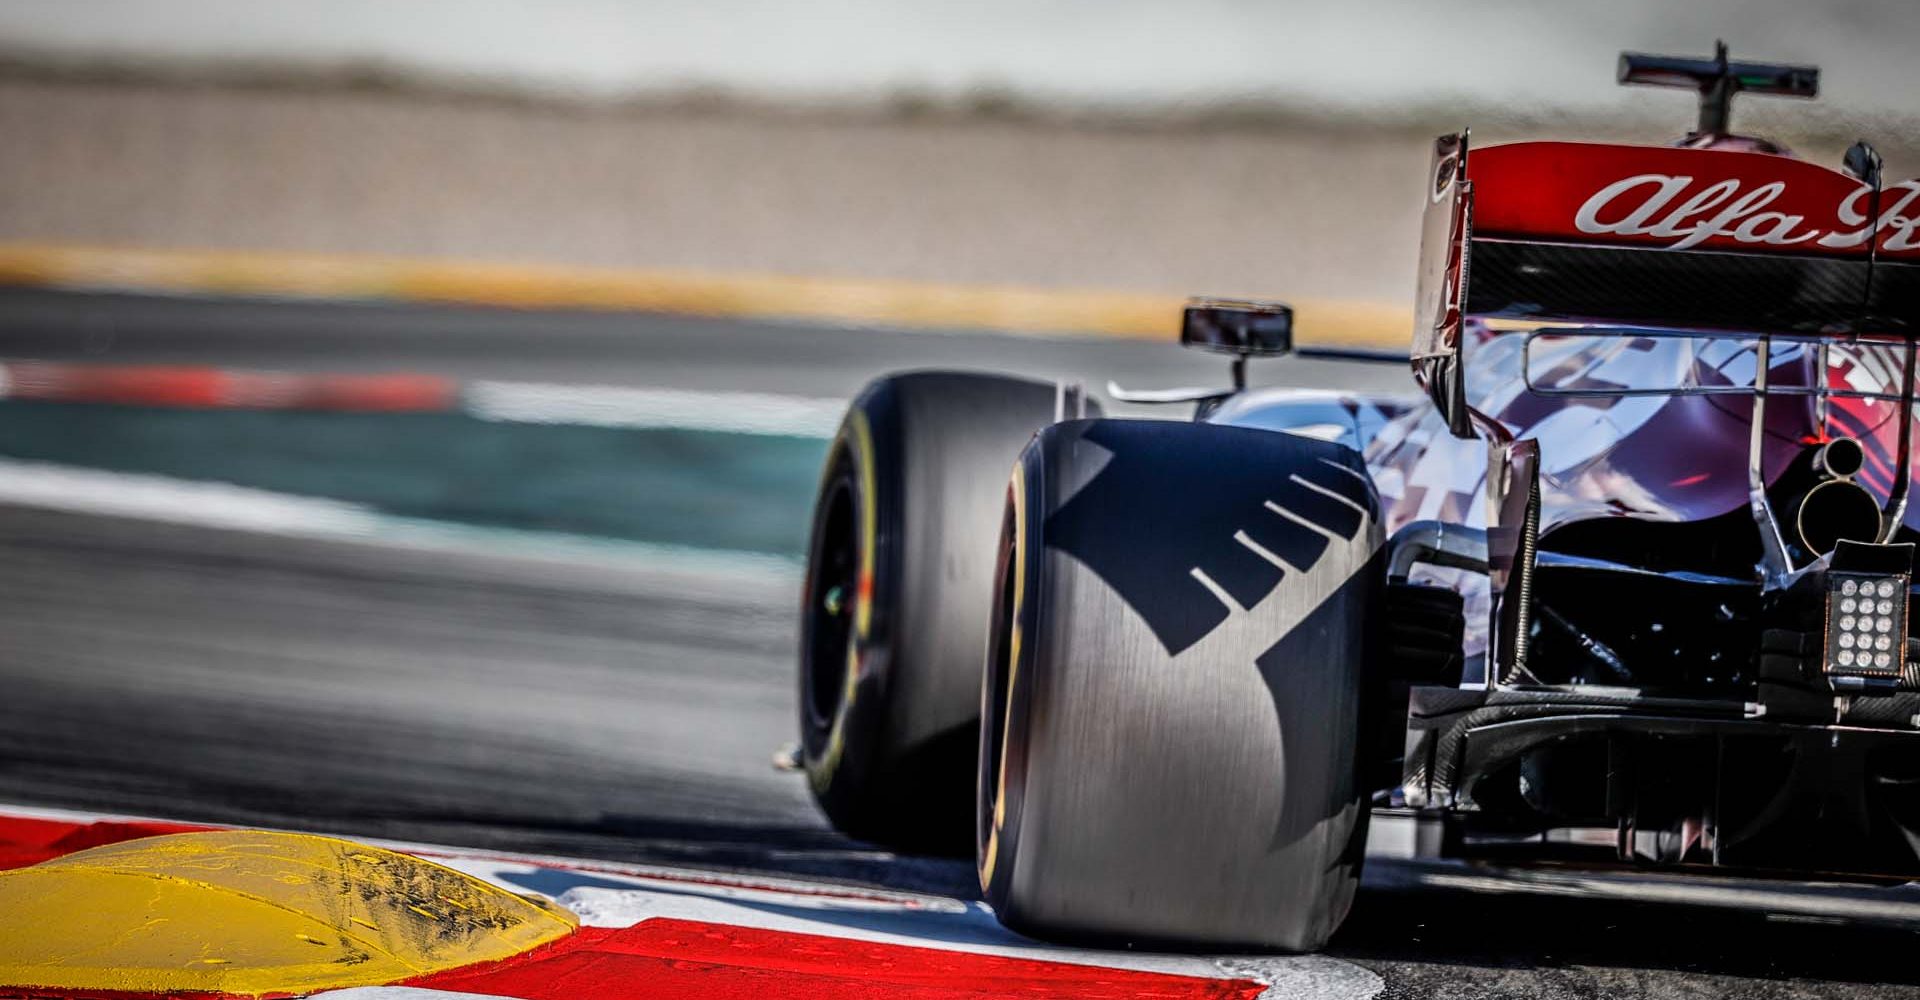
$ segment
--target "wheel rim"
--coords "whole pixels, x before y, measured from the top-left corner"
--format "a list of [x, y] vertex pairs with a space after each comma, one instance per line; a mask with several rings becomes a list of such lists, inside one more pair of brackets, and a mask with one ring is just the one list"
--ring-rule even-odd
[[810, 586], [806, 601], [808, 644], [806, 706], [812, 724], [822, 729], [830, 727], [842, 704], [852, 642], [857, 582], [861, 556], [857, 514], [857, 502], [851, 474], [843, 458], [823, 507], [824, 513], [810, 561]]
[[1019, 544], [1015, 523], [1015, 513], [1010, 503], [1002, 525], [998, 565], [999, 573], [987, 661], [982, 710], [983, 735], [979, 783], [983, 805], [977, 812], [977, 845], [983, 859], [993, 847], [1005, 750], [1009, 686], [1011, 682], [1012, 633], [1015, 626], [1016, 575], [1020, 569], [1015, 547]]

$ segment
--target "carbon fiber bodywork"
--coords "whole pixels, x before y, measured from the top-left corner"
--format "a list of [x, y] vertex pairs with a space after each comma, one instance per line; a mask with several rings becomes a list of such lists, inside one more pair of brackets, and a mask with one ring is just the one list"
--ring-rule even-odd
[[1920, 856], [1911, 836], [1920, 808], [1920, 733], [1891, 727], [1892, 715], [1920, 710], [1920, 694], [1829, 702], [1826, 722], [1786, 723], [1751, 716], [1742, 704], [1643, 697], [1611, 692], [1502, 691], [1415, 688], [1410, 705], [1404, 802], [1441, 822], [1441, 853], [1469, 857], [1555, 857], [1572, 860], [1718, 866], [1752, 871], [1873, 877], [1910, 877], [1920, 873]]
[[1479, 238], [1472, 244], [1473, 277], [1467, 311], [1484, 317], [1577, 318], [1683, 327], [1818, 332], [1842, 316], [1853, 317], [1868, 297], [1871, 271], [1865, 261], [1779, 255], [1769, 256], [1700, 250], [1677, 251], [1637, 247], [1558, 244]]

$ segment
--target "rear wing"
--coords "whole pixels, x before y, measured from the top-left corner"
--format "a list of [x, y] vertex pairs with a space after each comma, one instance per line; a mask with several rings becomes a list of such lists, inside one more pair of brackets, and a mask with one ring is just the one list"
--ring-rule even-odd
[[1458, 398], [1460, 335], [1467, 316], [1736, 330], [1756, 334], [1813, 335], [1889, 334], [1920, 338], [1920, 180], [1882, 186], [1875, 153], [1861, 144], [1847, 158], [1858, 173], [1842, 173], [1784, 156], [1732, 150], [1555, 142], [1516, 143], [1470, 152], [1463, 132], [1437, 140], [1424, 219], [1412, 355], [1417, 376], [1438, 399]]

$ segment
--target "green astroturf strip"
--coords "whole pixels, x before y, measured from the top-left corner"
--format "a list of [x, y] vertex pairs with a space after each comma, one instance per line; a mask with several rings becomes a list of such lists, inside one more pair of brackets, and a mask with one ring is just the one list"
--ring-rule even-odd
[[0, 457], [227, 483], [280, 492], [357, 502], [394, 515], [527, 530], [554, 531], [674, 545], [798, 557], [804, 547], [809, 509], [827, 444], [822, 439], [658, 428], [633, 429], [489, 422], [457, 414], [397, 414], [173, 409], [85, 404], [0, 402]]

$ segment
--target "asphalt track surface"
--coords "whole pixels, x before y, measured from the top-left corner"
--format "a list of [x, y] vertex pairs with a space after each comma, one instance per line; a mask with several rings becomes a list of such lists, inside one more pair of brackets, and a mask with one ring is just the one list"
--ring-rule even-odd
[[[892, 857], [827, 830], [795, 776], [772, 769], [768, 756], [792, 729], [793, 582], [718, 569], [577, 563], [524, 554], [273, 536], [47, 510], [0, 506], [0, 800], [540, 852], [754, 870], [971, 895], [969, 863]], [[1404, 891], [1383, 871], [1329, 951], [1380, 975], [1386, 996], [1510, 997], [1681, 996], [1767, 997], [1920, 996], [1910, 929], [1673, 903], [1650, 905], [1474, 888]], [[106, 359], [291, 367], [346, 366], [601, 380], [842, 393], [877, 368], [946, 361], [954, 343], [925, 335], [805, 331], [619, 317], [634, 337], [597, 333], [600, 357], [569, 337], [565, 317], [481, 317], [499, 325], [488, 351], [458, 351], [471, 312], [293, 309], [248, 306], [250, 333], [210, 334], [222, 309], [183, 302], [12, 296], [0, 300], [0, 357], [88, 356], [60, 340], [59, 315], [84, 315], [114, 330]], [[967, 338], [994, 347], [1002, 364], [1036, 371], [1132, 346]], [[656, 325], [701, 334], [686, 350], [641, 351]], [[375, 321], [386, 316], [410, 326], [385, 349]], [[738, 363], [735, 379], [701, 366]]]

